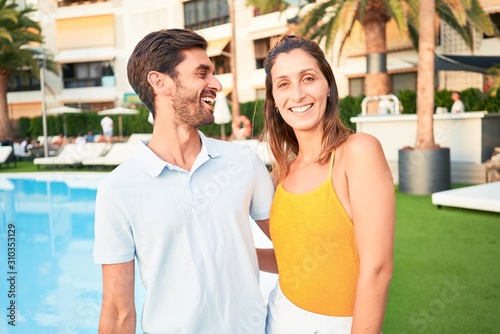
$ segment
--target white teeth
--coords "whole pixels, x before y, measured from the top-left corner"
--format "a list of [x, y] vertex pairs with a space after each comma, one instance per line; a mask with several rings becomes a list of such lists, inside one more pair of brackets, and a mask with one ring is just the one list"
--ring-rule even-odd
[[210, 104], [214, 104], [215, 100], [214, 98], [208, 97], [203, 97], [201, 98], [202, 100], [203, 101]]
[[312, 104], [310, 104], [303, 106], [294, 108], [290, 108], [292, 112], [296, 113], [300, 113], [304, 112], [308, 110], [312, 107]]

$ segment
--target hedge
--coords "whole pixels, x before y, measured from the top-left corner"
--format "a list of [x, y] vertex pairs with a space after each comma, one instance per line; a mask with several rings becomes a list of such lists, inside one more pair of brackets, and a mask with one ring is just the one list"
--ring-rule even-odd
[[[64, 132], [64, 118], [66, 118], [67, 130], [67, 136], [72, 137], [91, 131], [95, 134], [102, 133], [100, 121], [103, 117], [94, 112], [83, 112], [79, 114], [70, 114], [47, 117], [48, 136], [56, 135]], [[477, 89], [471, 88], [460, 92], [466, 111], [477, 111], [500, 112], [500, 88], [496, 97], [483, 93]], [[145, 106], [140, 106], [138, 115], [122, 115], [123, 135], [128, 136], [134, 133], [152, 133], [152, 125], [147, 121], [149, 112]], [[240, 104], [240, 113], [248, 117], [252, 124], [252, 138], [258, 138], [262, 132], [264, 120], [263, 113], [263, 99]], [[346, 125], [355, 130], [355, 126], [349, 119], [361, 113], [361, 104], [364, 94], [356, 97], [348, 96], [339, 100], [339, 115]], [[42, 135], [42, 116], [33, 118], [19, 118], [19, 137], [26, 137], [35, 138]], [[397, 93], [403, 107], [402, 113], [407, 114], [416, 113], [416, 92], [411, 90], [403, 90]], [[446, 90], [435, 91], [435, 107], [446, 107], [450, 110], [453, 103], [450, 90]], [[201, 131], [211, 137], [221, 137], [221, 125], [216, 124], [199, 127]], [[118, 135], [118, 116], [112, 116], [114, 123], [114, 133]], [[231, 135], [231, 122], [223, 126], [226, 136]]]

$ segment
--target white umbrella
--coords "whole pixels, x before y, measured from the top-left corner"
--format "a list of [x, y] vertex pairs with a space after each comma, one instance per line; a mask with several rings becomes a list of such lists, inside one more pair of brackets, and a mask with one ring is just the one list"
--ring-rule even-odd
[[83, 111], [80, 109], [67, 106], [61, 106], [59, 107], [58, 107], [47, 109], [47, 114], [56, 115], [61, 114], [76, 113], [80, 113]]
[[122, 115], [134, 115], [138, 114], [138, 110], [129, 108], [119, 107], [115, 107], [115, 108], [103, 110], [99, 112], [98, 111], [98, 115], [104, 116], [107, 115], [107, 116], [114, 115], [118, 115], [119, 125], [119, 136], [122, 137]]
[[63, 115], [63, 128], [65, 138], [67, 134], [67, 132], [66, 118], [65, 114], [73, 114], [80, 113], [83, 111], [80, 109], [67, 106], [63, 106], [47, 109], [47, 115]]
[[214, 109], [214, 122], [221, 125], [221, 136], [222, 140], [225, 140], [225, 133], [224, 124], [231, 122], [231, 114], [225, 97], [222, 92], [217, 92], [216, 99]]

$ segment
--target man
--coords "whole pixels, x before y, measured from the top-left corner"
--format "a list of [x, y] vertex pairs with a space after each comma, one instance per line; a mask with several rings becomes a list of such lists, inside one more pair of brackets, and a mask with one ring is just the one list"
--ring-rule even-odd
[[106, 116], [100, 121], [103, 132], [103, 134], [107, 139], [109, 141], [113, 135], [113, 128], [114, 124], [112, 119], [108, 116]]
[[461, 113], [465, 112], [465, 106], [463, 102], [461, 100], [460, 93], [456, 91], [453, 91], [451, 95], [451, 97], [454, 102], [451, 109], [451, 113]]
[[170, 29], [150, 33], [137, 45], [129, 60], [127, 70], [130, 84], [154, 117], [153, 134], [148, 144], [139, 143], [136, 155], [111, 172], [99, 185], [96, 203], [94, 260], [102, 264], [103, 282], [103, 298], [99, 333], [135, 333], [134, 278], [134, 258], [138, 262], [141, 278], [147, 291], [143, 308], [142, 329], [145, 333], [264, 333], [266, 309], [258, 283], [258, 264], [249, 222], [249, 214], [266, 233], [273, 188], [267, 169], [255, 153], [245, 146], [209, 139], [197, 130], [198, 126], [213, 123], [214, 98], [222, 86], [214, 76], [214, 67], [205, 53], [207, 42], [194, 32], [178, 29]]

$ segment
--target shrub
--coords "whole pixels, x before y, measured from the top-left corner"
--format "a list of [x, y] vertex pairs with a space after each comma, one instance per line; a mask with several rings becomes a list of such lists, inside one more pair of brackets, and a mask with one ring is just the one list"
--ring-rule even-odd
[[465, 105], [465, 110], [468, 111], [481, 111], [485, 110], [485, 97], [483, 93], [478, 89], [474, 88], [470, 88], [465, 90], [460, 93], [461, 97], [461, 99]]
[[407, 114], [415, 114], [416, 112], [416, 92], [412, 90], [402, 90], [398, 92], [398, 97], [402, 104], [403, 108], [402, 112], [400, 113]]
[[344, 123], [345, 124], [352, 129], [355, 130], [355, 125], [350, 120], [350, 118], [361, 114], [362, 110], [361, 105], [362, 101], [365, 96], [361, 95], [356, 97], [348, 96], [344, 97], [339, 100], [339, 116]]
[[451, 91], [445, 89], [443, 90], [439, 90], [435, 92], [434, 99], [434, 106], [437, 107], [445, 107], [450, 111], [453, 104], [453, 100], [451, 98]]

